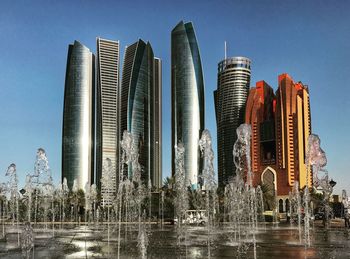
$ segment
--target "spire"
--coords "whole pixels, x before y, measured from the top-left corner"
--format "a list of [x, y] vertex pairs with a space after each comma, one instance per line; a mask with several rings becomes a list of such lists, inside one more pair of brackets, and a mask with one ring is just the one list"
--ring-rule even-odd
[[224, 42], [224, 54], [225, 54], [224, 58], [226, 61], [227, 57], [227, 44], [225, 40]]

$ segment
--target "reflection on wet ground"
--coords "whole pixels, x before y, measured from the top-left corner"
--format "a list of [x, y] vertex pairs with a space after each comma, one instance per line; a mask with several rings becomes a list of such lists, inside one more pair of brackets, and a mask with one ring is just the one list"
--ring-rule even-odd
[[[148, 258], [208, 258], [208, 248], [210, 252], [210, 258], [253, 258], [253, 245], [242, 237], [243, 245], [239, 246], [230, 227], [226, 225], [218, 227], [210, 232], [211, 245], [209, 249], [207, 244], [207, 229], [202, 226], [189, 226], [186, 239], [178, 246], [176, 232], [174, 226], [166, 225], [162, 228], [157, 225], [152, 225], [148, 230], [149, 237]], [[339, 227], [333, 227], [328, 230], [315, 226], [312, 232], [312, 246], [305, 250], [303, 240], [300, 244], [298, 229], [287, 224], [261, 225], [257, 234], [257, 258], [350, 258], [350, 230]], [[112, 225], [110, 229], [111, 236], [108, 241], [106, 226], [92, 227], [82, 226], [78, 227], [68, 226], [63, 229], [57, 229], [53, 232], [48, 229], [35, 229], [35, 246], [33, 258], [116, 258], [118, 241], [116, 228]], [[140, 258], [137, 246], [137, 226], [129, 226], [127, 233], [123, 225], [121, 245], [121, 258]], [[22, 258], [21, 250], [17, 243], [17, 231], [9, 226], [7, 230], [6, 238], [0, 241], [0, 258]]]

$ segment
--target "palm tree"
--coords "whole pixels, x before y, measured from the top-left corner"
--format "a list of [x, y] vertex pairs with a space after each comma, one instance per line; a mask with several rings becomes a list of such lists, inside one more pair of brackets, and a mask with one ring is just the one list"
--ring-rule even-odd
[[204, 208], [204, 201], [201, 189], [194, 190], [190, 187], [188, 187], [189, 208], [189, 209], [194, 210], [199, 210]]
[[173, 186], [175, 182], [175, 179], [172, 177], [166, 177], [163, 182], [163, 185], [162, 189], [165, 190], [173, 189]]

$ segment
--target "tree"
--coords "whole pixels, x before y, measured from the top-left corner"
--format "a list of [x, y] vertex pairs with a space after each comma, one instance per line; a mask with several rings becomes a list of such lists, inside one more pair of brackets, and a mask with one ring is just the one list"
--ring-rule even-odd
[[204, 197], [203, 197], [201, 189], [194, 190], [190, 187], [188, 187], [189, 206], [189, 209], [193, 210], [197, 210], [204, 209], [205, 206], [204, 201]]

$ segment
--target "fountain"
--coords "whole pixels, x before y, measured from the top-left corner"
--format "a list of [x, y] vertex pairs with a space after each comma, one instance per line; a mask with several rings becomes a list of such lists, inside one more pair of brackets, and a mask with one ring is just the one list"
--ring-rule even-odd
[[10, 177], [7, 186], [9, 194], [10, 205], [12, 217], [12, 223], [13, 227], [15, 224], [15, 220], [16, 218], [17, 232], [17, 240], [18, 245], [20, 244], [19, 237], [19, 219], [18, 200], [19, 202], [18, 184], [17, 173], [15, 164], [11, 164], [8, 168], [5, 175]]
[[[32, 254], [38, 257], [48, 258], [54, 253], [59, 257], [116, 257], [163, 258], [167, 257], [210, 258], [236, 257], [241, 258], [269, 258], [273, 257], [284, 258], [291, 256], [302, 258], [345, 258], [350, 253], [347, 237], [348, 233], [331, 228], [326, 231], [328, 240], [321, 239], [319, 228], [315, 222], [314, 228], [309, 227], [312, 220], [310, 207], [311, 199], [308, 187], [300, 190], [299, 182], [295, 181], [289, 196], [289, 212], [290, 224], [280, 223], [277, 228], [259, 221], [264, 221], [263, 189], [255, 185], [260, 180], [254, 178], [250, 163], [250, 125], [241, 125], [237, 130], [238, 137], [233, 149], [233, 156], [236, 169], [236, 174], [227, 185], [224, 191], [217, 188], [213, 164], [214, 156], [210, 131], [204, 130], [198, 143], [203, 159], [203, 170], [199, 176], [199, 188], [194, 191], [185, 176], [185, 147], [180, 141], [175, 147], [175, 163], [174, 182], [169, 189], [164, 188], [159, 195], [159, 224], [150, 224], [152, 213], [150, 176], [141, 177], [142, 169], [138, 159], [138, 149], [130, 133], [124, 132], [121, 144], [122, 152], [117, 192], [115, 193], [115, 167], [110, 159], [104, 160], [102, 184], [104, 201], [100, 201], [96, 185], [85, 184], [85, 205], [80, 204], [80, 193], [76, 179], [70, 194], [66, 178], [54, 190], [45, 150], [38, 149], [33, 175], [27, 175], [22, 197], [18, 192], [16, 165], [11, 163], [6, 173], [9, 178], [8, 185], [0, 184], [0, 199], [5, 201], [1, 203], [0, 210], [4, 239], [0, 240], [0, 257], [5, 257], [9, 254], [15, 258], [22, 257], [29, 258]], [[324, 167], [327, 159], [319, 145], [319, 140], [312, 135], [309, 141], [306, 163], [312, 169], [314, 186], [323, 192], [322, 206], [325, 212], [325, 230], [332, 212], [329, 201], [333, 186]], [[85, 214], [81, 221], [85, 223], [83, 228], [78, 227], [78, 205], [85, 207]], [[171, 221], [165, 221], [173, 211], [166, 202], [173, 201], [176, 226], [170, 225]], [[342, 195], [343, 209], [349, 206], [345, 189]], [[195, 224], [195, 216], [204, 218], [203, 225]], [[69, 201], [72, 205], [70, 220], [66, 215], [70, 208]], [[55, 230], [55, 224], [58, 219], [61, 227]], [[218, 208], [218, 204], [223, 204], [223, 214]], [[52, 235], [46, 228], [52, 224]], [[188, 211], [192, 206], [197, 212]], [[52, 223], [47, 219], [52, 216]], [[316, 241], [311, 242], [311, 235]], [[222, 225], [218, 219], [223, 219]], [[9, 206], [7, 210], [7, 199]]]
[[92, 214], [92, 218], [94, 222], [96, 219], [96, 207], [98, 192], [97, 193], [97, 188], [96, 184], [92, 184], [90, 190], [90, 201], [92, 204], [91, 208], [93, 213]]
[[26, 195], [28, 199], [27, 207], [28, 215], [28, 222], [31, 223], [31, 213], [32, 195], [34, 191], [34, 189], [32, 183], [32, 176], [28, 174], [26, 177], [26, 183], [24, 188], [25, 192], [25, 196]]
[[290, 224], [293, 225], [293, 224], [296, 220], [298, 224], [299, 240], [300, 244], [302, 241], [302, 235], [301, 216], [302, 218], [301, 212], [302, 206], [301, 202], [301, 198], [299, 190], [299, 182], [297, 181], [295, 181], [293, 187], [292, 192], [289, 193], [290, 207], [289, 212], [290, 210]]
[[324, 222], [325, 226], [328, 226], [329, 215], [329, 197], [331, 189], [329, 188], [328, 173], [321, 179], [319, 178], [319, 174], [321, 171], [326, 172], [323, 168], [327, 163], [325, 152], [321, 149], [320, 144], [320, 140], [317, 135], [311, 134], [308, 139], [308, 144], [306, 156], [305, 161], [307, 166], [306, 175], [306, 187], [304, 191], [304, 199], [303, 203], [304, 207], [304, 230], [305, 244], [308, 248], [311, 245], [310, 240], [310, 227], [311, 213], [309, 207], [309, 200], [310, 202], [309, 193], [309, 172], [311, 167], [313, 173], [313, 177], [312, 181], [315, 188], [321, 187], [323, 191], [324, 197], [323, 201], [323, 205], [325, 213], [325, 220]]
[[307, 186], [304, 190], [303, 197], [304, 218], [304, 234], [305, 248], [310, 247], [311, 243], [310, 238], [310, 229], [311, 213], [309, 207], [310, 198], [309, 195], [309, 190]]
[[[142, 259], [148, 258], [147, 257], [147, 249], [149, 244], [149, 240], [148, 235], [146, 228], [144, 224], [143, 223], [140, 227], [140, 231], [139, 231], [137, 239], [138, 239], [138, 243], [137, 245], [139, 249], [141, 256]], [[145, 221], [145, 213], [146, 215], [145, 211], [142, 217], [143, 221]]]
[[26, 222], [24, 226], [24, 228], [21, 235], [21, 244], [22, 254], [24, 258], [29, 259], [30, 257], [31, 250], [33, 249], [33, 258], [35, 258], [34, 255], [34, 233], [31, 225], [30, 222]]
[[51, 172], [45, 150], [43, 148], [39, 148], [37, 151], [35, 164], [34, 165], [34, 174], [30, 177], [35, 179], [35, 181], [32, 180], [31, 182], [34, 183], [35, 193], [35, 214], [34, 216], [36, 224], [37, 220], [39, 207], [38, 198], [43, 199], [40, 203], [44, 208], [44, 217], [45, 227], [47, 230], [47, 219], [49, 207], [51, 206], [52, 217], [54, 220], [54, 186], [52, 181]]
[[91, 203], [91, 187], [88, 182], [85, 185], [85, 209], [84, 214], [85, 214], [84, 218], [85, 224], [86, 226], [90, 220], [91, 219], [89, 216], [89, 221], [88, 220], [88, 216], [91, 211], [92, 208]]
[[55, 193], [56, 196], [59, 200], [59, 214], [60, 224], [60, 228], [62, 228], [62, 226], [64, 219], [64, 215], [63, 217], [64, 211], [64, 202], [66, 197], [65, 194], [64, 188], [62, 183], [59, 183], [57, 187]]
[[208, 130], [203, 130], [201, 138], [199, 141], [199, 147], [204, 157], [204, 168], [202, 173], [200, 177], [202, 180], [203, 189], [205, 190], [206, 194], [206, 203], [205, 208], [207, 215], [207, 233], [208, 241], [207, 239], [208, 247], [208, 257], [210, 257], [210, 238], [211, 226], [215, 219], [215, 212], [218, 211], [216, 207], [217, 201], [217, 184], [215, 178], [214, 168], [213, 163], [214, 157], [214, 153], [212, 149], [212, 141], [210, 133]]
[[237, 140], [234, 145], [233, 152], [234, 161], [236, 168], [236, 175], [225, 188], [225, 208], [228, 218], [228, 223], [232, 225], [234, 236], [234, 240], [238, 245], [237, 249], [239, 254], [245, 254], [250, 242], [253, 244], [253, 250], [254, 258], [257, 258], [256, 245], [256, 234], [258, 227], [258, 214], [262, 214], [263, 210], [263, 202], [260, 187], [255, 188], [253, 185], [253, 174], [251, 170], [250, 147], [251, 127], [247, 124], [242, 124], [237, 129]]
[[0, 219], [2, 223], [2, 237], [4, 240], [5, 236], [5, 223], [6, 207], [5, 203], [7, 202], [6, 194], [7, 190], [7, 187], [5, 183], [0, 183], [0, 196], [1, 200], [0, 213]]
[[[78, 220], [78, 183], [76, 179], [74, 179], [72, 188], [73, 204], [74, 206], [72, 208], [73, 210], [71, 212], [71, 221], [73, 222], [77, 222]], [[72, 215], [74, 215], [74, 220], [72, 216]]]
[[188, 208], [188, 201], [187, 186], [190, 186], [186, 182], [184, 162], [185, 148], [182, 142], [179, 142], [175, 147], [175, 191], [176, 195], [174, 201], [175, 213], [177, 221], [177, 225], [176, 226], [178, 245], [180, 245], [183, 238], [186, 245], [186, 228], [185, 224], [186, 220], [186, 212]]
[[111, 198], [112, 191], [113, 185], [114, 187], [113, 177], [115, 173], [115, 169], [114, 171], [111, 159], [107, 158], [106, 159], [103, 164], [103, 171], [101, 180], [101, 184], [103, 189], [106, 190], [106, 197], [105, 197], [103, 202], [107, 207], [107, 221], [108, 241], [108, 254], [109, 252], [110, 232], [110, 208], [112, 201], [112, 196]]
[[[117, 198], [118, 206], [118, 253], [117, 255], [119, 259], [120, 253], [121, 227], [122, 215], [122, 208], [124, 206], [125, 216], [125, 222], [131, 222], [137, 218], [138, 222], [138, 246], [141, 254], [143, 254], [145, 248], [144, 246], [149, 243], [139, 238], [144, 238], [146, 234], [141, 234], [142, 231], [147, 231], [141, 227], [141, 207], [148, 190], [150, 194], [150, 188], [146, 189], [141, 179], [141, 166], [138, 160], [138, 149], [135, 145], [131, 133], [124, 131], [122, 141], [120, 142], [122, 150], [122, 158], [121, 169], [119, 177], [119, 182]], [[125, 235], [127, 235], [127, 226], [125, 226]], [[127, 165], [127, 174], [124, 166]], [[125, 202], [123, 206], [123, 197]]]

